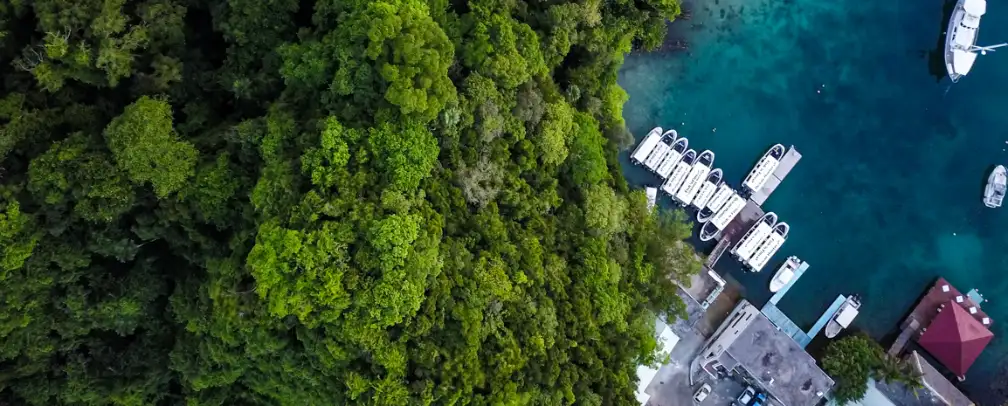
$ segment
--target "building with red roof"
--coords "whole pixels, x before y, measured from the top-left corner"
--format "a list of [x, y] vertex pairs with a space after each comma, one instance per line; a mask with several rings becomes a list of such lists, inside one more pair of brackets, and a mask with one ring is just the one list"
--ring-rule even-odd
[[959, 377], [964, 377], [967, 371], [993, 337], [993, 333], [980, 321], [973, 317], [977, 311], [976, 307], [965, 308], [952, 299], [938, 308], [938, 313], [917, 340], [919, 345]]

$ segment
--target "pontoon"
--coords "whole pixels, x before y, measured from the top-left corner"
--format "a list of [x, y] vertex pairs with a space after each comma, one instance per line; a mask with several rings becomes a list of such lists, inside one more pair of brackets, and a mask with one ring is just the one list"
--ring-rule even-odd
[[660, 163], [656, 172], [662, 179], [668, 178], [673, 170], [679, 162], [687, 148], [688, 144], [688, 139], [684, 137], [675, 140], [661, 165]]
[[700, 223], [705, 223], [726, 204], [735, 193], [733, 189], [725, 183], [721, 183], [716, 191], [706, 206], [699, 211], [697, 215], [697, 221]]
[[779, 164], [779, 160], [784, 156], [785, 148], [780, 144], [776, 144], [768, 150], [749, 173], [742, 184], [744, 190], [751, 193], [760, 189], [772, 174]]
[[765, 214], [762, 218], [747, 231], [731, 251], [741, 262], [746, 263], [753, 255], [762, 242], [770, 235], [778, 219], [777, 214], [770, 212]]
[[700, 154], [691, 168], [682, 186], [673, 198], [684, 206], [690, 205], [697, 194], [702, 184], [704, 179], [710, 172], [714, 160], [715, 154], [709, 150], [705, 150]]
[[696, 152], [690, 148], [682, 156], [675, 168], [662, 186], [662, 191], [674, 197], [676, 193], [681, 186], [687, 175], [691, 167], [696, 160]]
[[659, 142], [662, 132], [662, 127], [655, 127], [645, 136], [632, 153], [631, 158], [635, 163], [643, 163], [645, 160], [655, 148]]
[[722, 181], [723, 173], [720, 168], [716, 168], [708, 174], [706, 179], [701, 186], [696, 196], [692, 201], [692, 205], [699, 210], [704, 208], [712, 198], [715, 192]]
[[772, 233], [766, 237], [746, 264], [754, 272], [759, 272], [765, 266], [786, 240], [789, 230], [789, 225], [785, 222], [780, 222], [775, 225]]

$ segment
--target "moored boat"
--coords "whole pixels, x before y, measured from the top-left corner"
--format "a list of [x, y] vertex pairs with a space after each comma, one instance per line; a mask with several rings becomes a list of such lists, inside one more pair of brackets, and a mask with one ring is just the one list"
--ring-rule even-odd
[[695, 151], [690, 149], [684, 153], [667, 179], [662, 186], [662, 191], [674, 197], [679, 188], [681, 187], [693, 164], [696, 160], [697, 155]]
[[721, 183], [718, 188], [705, 207], [698, 211], [697, 220], [700, 223], [705, 223], [718, 211], [722, 208], [735, 193], [733, 189], [725, 183]]
[[986, 206], [990, 208], [996, 208], [1001, 207], [1006, 191], [1006, 180], [1008, 180], [1008, 175], [1004, 166], [1000, 165], [997, 165], [989, 176], [987, 184], [984, 191], [984, 197], [983, 201]]
[[774, 227], [772, 233], [768, 235], [756, 250], [749, 261], [745, 263], [752, 272], [760, 272], [763, 267], [768, 263], [773, 256], [786, 241], [789, 231], [789, 225], [785, 222], [779, 222]]
[[769, 288], [770, 292], [775, 293], [784, 288], [794, 278], [796, 270], [801, 266], [802, 262], [797, 256], [790, 256], [781, 267], [780, 267], [771, 280]]
[[631, 160], [635, 163], [639, 164], [644, 162], [645, 160], [655, 148], [659, 142], [662, 134], [662, 127], [655, 127], [645, 136], [635, 149], [631, 155]]
[[746, 205], [746, 200], [732, 191], [732, 195], [724, 205], [701, 229], [699, 237], [701, 241], [708, 241], [717, 237], [730, 221], [734, 219], [738, 214]]
[[742, 184], [744, 192], [752, 193], [760, 189], [767, 181], [779, 164], [786, 151], [782, 144], [775, 144], [765, 153], [745, 178]]
[[773, 212], [768, 212], [748, 230], [732, 249], [731, 252], [738, 260], [744, 263], [749, 260], [766, 237], [772, 233], [773, 229], [779, 217]]
[[672, 146], [676, 141], [677, 133], [674, 131], [666, 131], [661, 137], [657, 145], [648, 156], [644, 162], [645, 167], [646, 167], [653, 172], [656, 172], [661, 164], [666, 161], [666, 159], [671, 151]]
[[662, 163], [658, 167], [656, 174], [663, 179], [668, 178], [673, 170], [681, 159], [688, 146], [688, 140], [686, 137], [682, 137], [675, 140], [671, 145], [671, 149], [667, 154]]
[[712, 151], [706, 150], [700, 153], [685, 179], [683, 185], [673, 197], [680, 205], [687, 206], [691, 203], [698, 192], [705, 178], [711, 170], [715, 155]]
[[844, 329], [848, 327], [858, 314], [861, 303], [857, 295], [850, 295], [841, 306], [828, 323], [825, 329], [825, 335], [829, 338], [834, 338]]
[[723, 171], [719, 168], [714, 168], [707, 176], [696, 196], [693, 200], [692, 205], [699, 210], [704, 208], [711, 199], [722, 181], [723, 175]]
[[986, 13], [986, 0], [959, 0], [951, 13], [946, 33], [944, 52], [945, 65], [949, 76], [953, 83], [957, 82], [961, 77], [969, 73], [976, 60], [978, 50], [985, 54], [988, 49], [976, 47], [979, 26], [982, 15]]

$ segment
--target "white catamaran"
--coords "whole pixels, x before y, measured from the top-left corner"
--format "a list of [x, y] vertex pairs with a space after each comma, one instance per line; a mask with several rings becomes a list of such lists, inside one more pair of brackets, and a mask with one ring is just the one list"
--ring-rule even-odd
[[682, 185], [694, 162], [696, 161], [697, 155], [695, 151], [690, 149], [685, 152], [666, 181], [662, 186], [662, 191], [674, 197], [676, 193]]
[[759, 190], [766, 182], [780, 163], [780, 159], [784, 156], [785, 152], [784, 146], [780, 144], [774, 144], [761, 158], [749, 173], [743, 182], [743, 189], [749, 193], [753, 193]]
[[945, 50], [944, 54], [946, 67], [951, 80], [955, 83], [963, 76], [967, 75], [976, 61], [977, 53], [984, 55], [989, 51], [993, 51], [997, 48], [1008, 46], [1008, 42], [991, 46], [977, 46], [976, 43], [981, 16], [986, 13], [986, 0], [958, 0], [956, 5], [951, 15], [946, 33]]
[[711, 150], [705, 150], [700, 154], [691, 168], [682, 186], [673, 197], [673, 198], [683, 206], [689, 206], [697, 194], [705, 178], [710, 173], [715, 155]]
[[692, 205], [699, 210], [703, 209], [707, 205], [722, 182], [723, 172], [720, 168], [716, 168], [708, 174], [706, 179], [697, 194], [693, 200]]
[[770, 235], [779, 217], [773, 212], [768, 212], [755, 224], [746, 232], [731, 251], [734, 256], [744, 263], [748, 262], [762, 242]]

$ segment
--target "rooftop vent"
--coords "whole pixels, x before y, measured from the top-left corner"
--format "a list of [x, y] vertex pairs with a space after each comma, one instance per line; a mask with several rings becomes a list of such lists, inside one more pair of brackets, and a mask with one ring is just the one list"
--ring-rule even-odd
[[969, 309], [970, 314], [976, 314], [977, 312], [977, 308], [972, 306]]
[[943, 292], [949, 292], [950, 290], [950, 289], [949, 285], [945, 284], [941, 286]]
[[956, 301], [957, 303], [961, 303], [965, 300], [964, 299], [962, 295], [958, 295], [957, 297], [956, 295]]
[[982, 319], [982, 323], [985, 325], [989, 325], [990, 323], [990, 319], [987, 317], [985, 317]]

